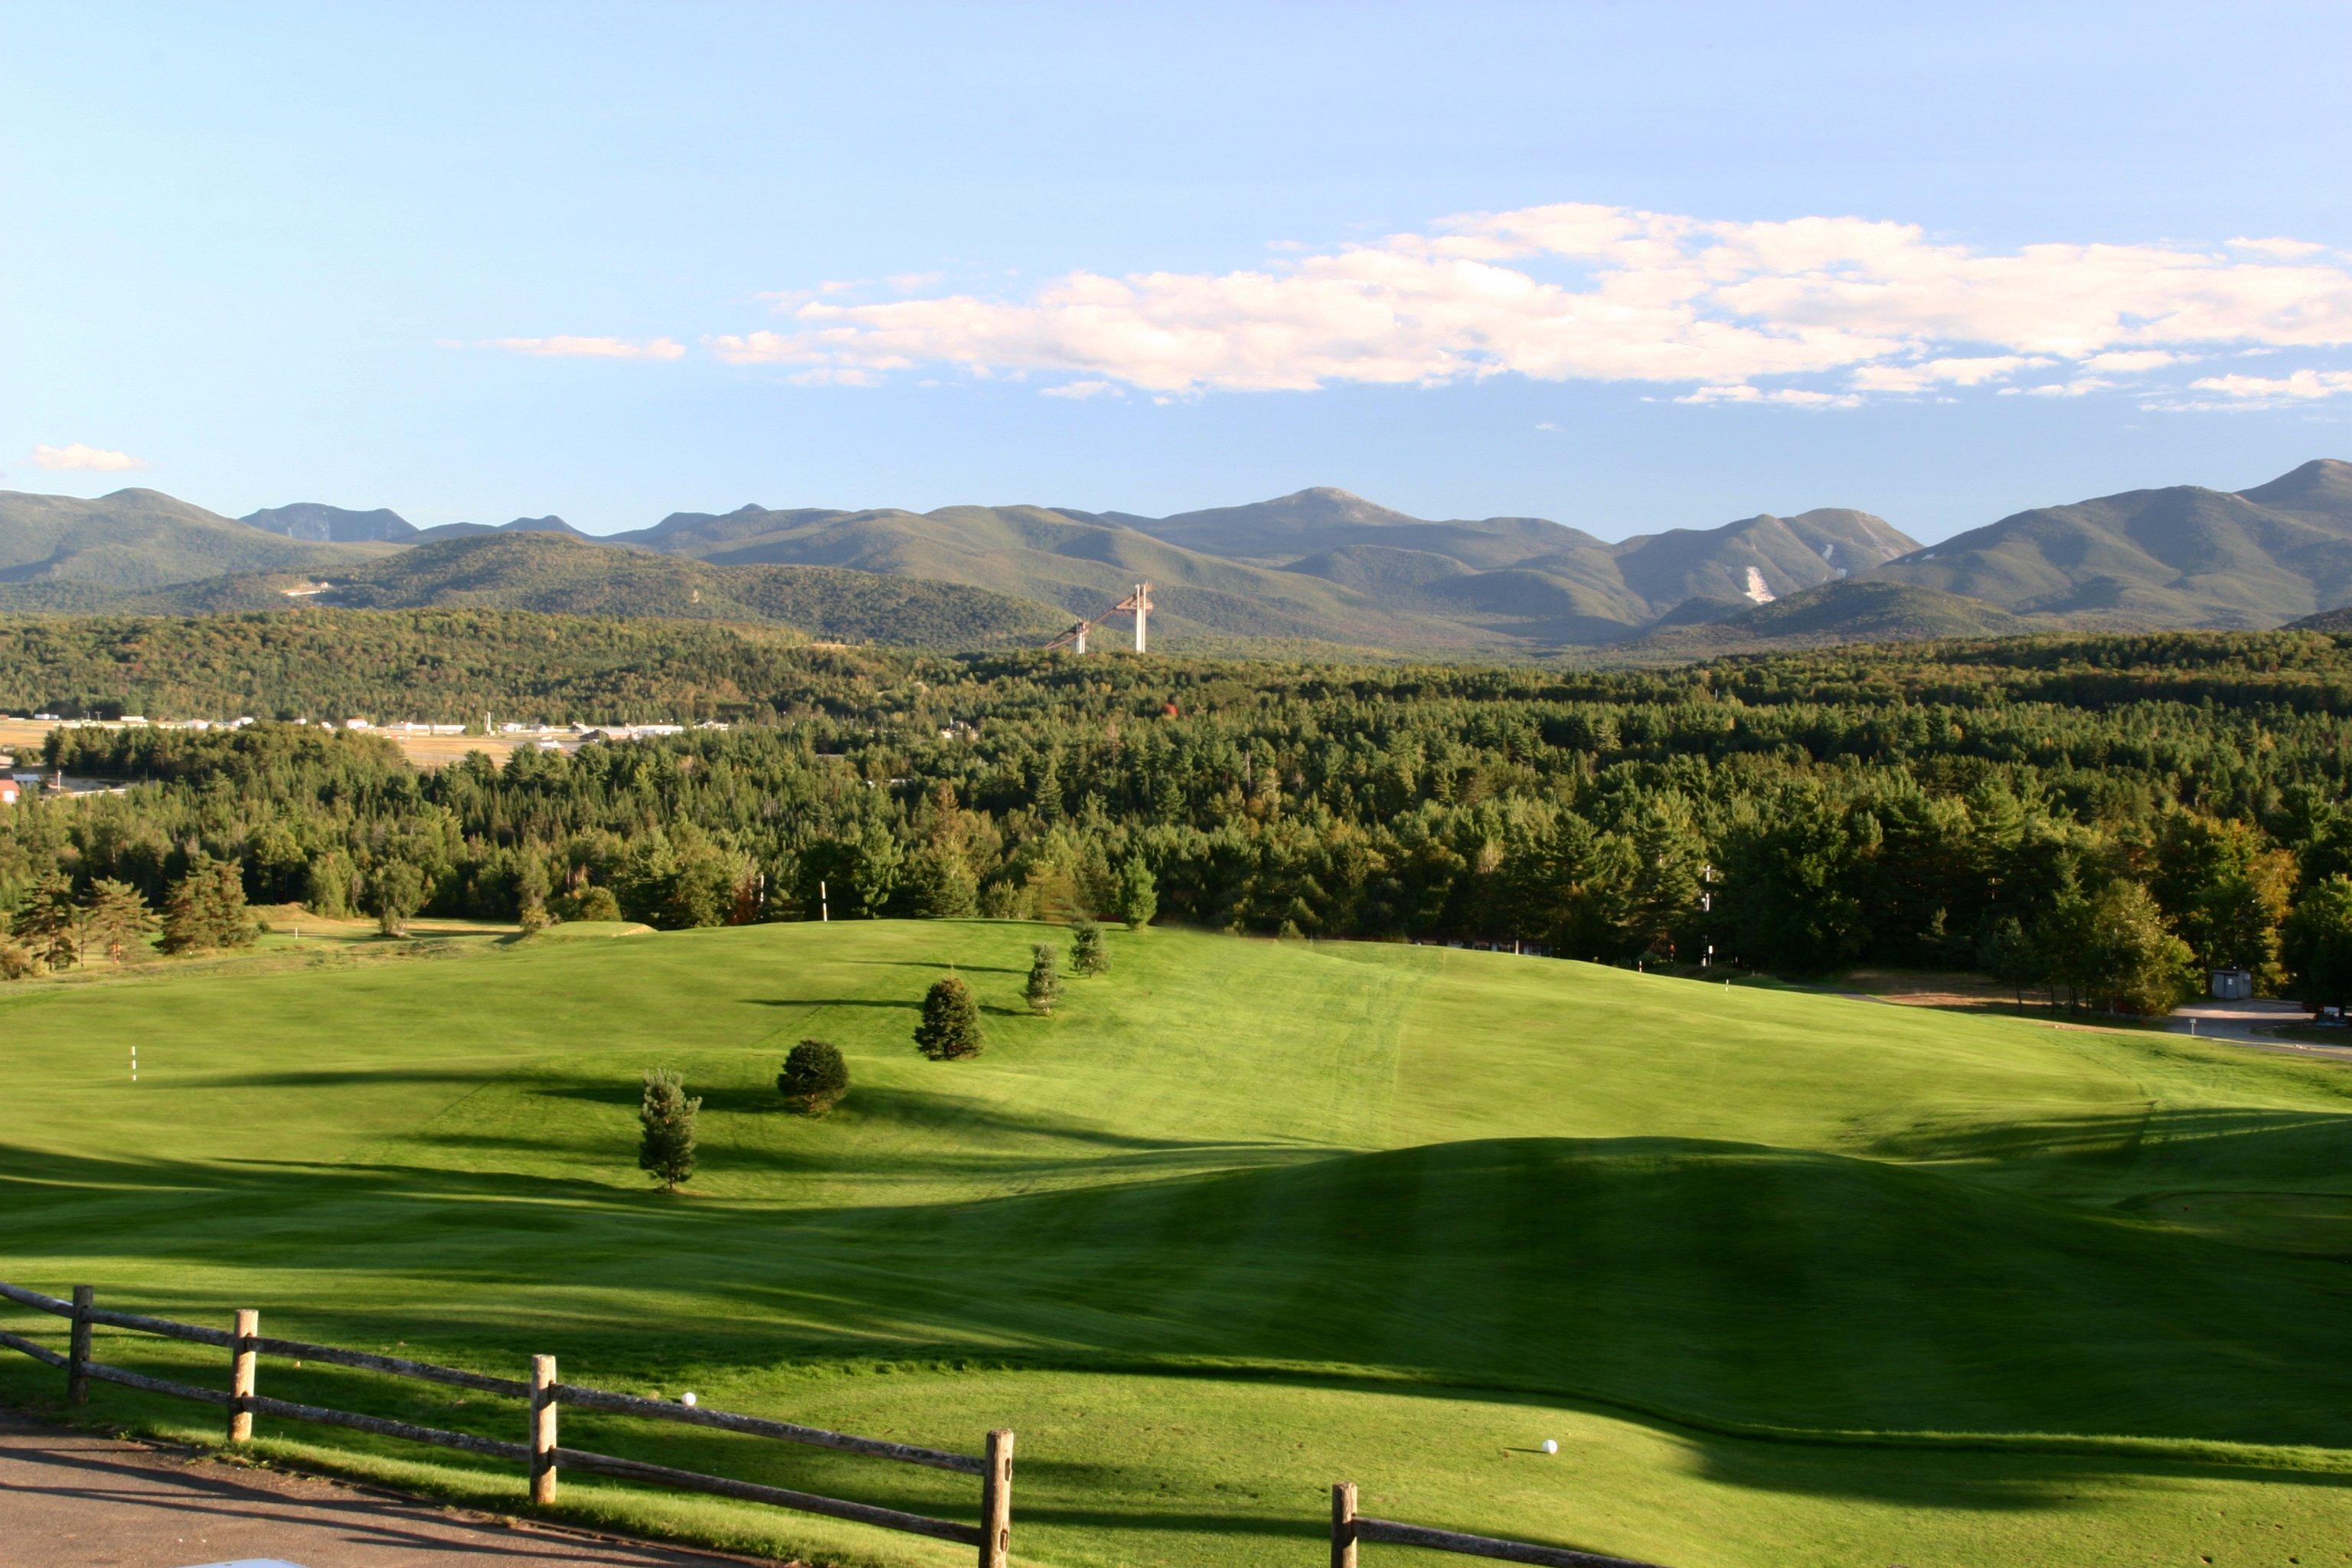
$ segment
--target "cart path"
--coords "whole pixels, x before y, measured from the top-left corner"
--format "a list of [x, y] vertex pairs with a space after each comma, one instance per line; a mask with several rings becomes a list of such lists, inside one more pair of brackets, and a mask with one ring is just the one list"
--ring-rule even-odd
[[526, 1568], [544, 1564], [583, 1564], [606, 1568], [740, 1568], [745, 1560], [706, 1556], [495, 1518], [310, 1478], [252, 1469], [35, 1422], [0, 1411], [0, 1568], [173, 1568], [264, 1560], [315, 1568]]

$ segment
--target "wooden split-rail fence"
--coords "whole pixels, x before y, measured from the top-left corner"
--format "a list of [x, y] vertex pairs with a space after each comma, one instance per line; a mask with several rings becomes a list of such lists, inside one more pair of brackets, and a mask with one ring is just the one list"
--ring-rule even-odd
[[[528, 1466], [530, 1500], [541, 1508], [556, 1503], [559, 1471], [569, 1469], [781, 1507], [976, 1547], [979, 1568], [1009, 1568], [1013, 1433], [992, 1429], [980, 1458], [562, 1383], [553, 1356], [535, 1356], [528, 1383], [394, 1357], [260, 1335], [257, 1311], [239, 1310], [229, 1331], [96, 1307], [93, 1287], [77, 1286], [69, 1301], [0, 1281], [0, 1299], [69, 1320], [68, 1352], [62, 1355], [32, 1339], [0, 1331], [0, 1344], [66, 1372], [68, 1403], [85, 1405], [92, 1380], [225, 1407], [229, 1443], [249, 1442], [256, 1414], [339, 1426], [478, 1454]], [[558, 1412], [565, 1407], [674, 1421], [976, 1476], [982, 1481], [980, 1526], [562, 1447], [559, 1440]], [[527, 1400], [529, 1442], [517, 1443], [268, 1397], [257, 1393], [257, 1362], [264, 1355], [361, 1369]], [[1360, 1545], [1391, 1544], [1553, 1568], [1655, 1568], [1633, 1560], [1421, 1526], [1360, 1514], [1356, 1485], [1343, 1482], [1332, 1488], [1330, 1568], [1360, 1568]], [[230, 1388], [225, 1392], [99, 1363], [92, 1354], [92, 1329], [99, 1324], [225, 1349], [230, 1352]]]
[[[0, 1344], [66, 1372], [68, 1403], [85, 1405], [92, 1380], [224, 1407], [230, 1444], [249, 1442], [256, 1415], [339, 1426], [473, 1453], [527, 1466], [531, 1501], [544, 1508], [556, 1502], [559, 1471], [568, 1469], [767, 1504], [975, 1547], [979, 1568], [1007, 1568], [1010, 1547], [1013, 1433], [991, 1430], [980, 1458], [562, 1383], [553, 1356], [535, 1356], [528, 1383], [394, 1357], [261, 1335], [257, 1311], [238, 1310], [228, 1331], [96, 1307], [93, 1287], [77, 1286], [69, 1301], [0, 1281], [0, 1298], [70, 1321], [68, 1350], [64, 1355], [27, 1337], [0, 1331]], [[979, 1526], [563, 1447], [559, 1442], [558, 1412], [564, 1407], [667, 1420], [977, 1476], [982, 1482]], [[525, 1400], [528, 1405], [528, 1442], [517, 1443], [269, 1397], [257, 1392], [257, 1362], [263, 1355], [354, 1368]], [[92, 1353], [92, 1329], [100, 1324], [227, 1350], [230, 1387], [226, 1391], [160, 1378], [97, 1362]]]
[[1552, 1547], [1447, 1531], [1362, 1515], [1358, 1512], [1358, 1489], [1353, 1483], [1339, 1483], [1332, 1488], [1330, 1568], [1360, 1568], [1359, 1544], [1385, 1543], [1553, 1568], [1655, 1568], [1651, 1564], [1567, 1548]]

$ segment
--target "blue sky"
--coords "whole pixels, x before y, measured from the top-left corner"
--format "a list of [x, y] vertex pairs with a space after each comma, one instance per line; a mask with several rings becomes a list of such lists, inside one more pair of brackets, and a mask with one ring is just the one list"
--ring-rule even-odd
[[1333, 483], [1423, 516], [1547, 515], [1609, 536], [1824, 505], [1862, 506], [1929, 539], [2029, 506], [2161, 482], [2245, 487], [2315, 456], [2352, 457], [2352, 120], [2341, 104], [2352, 8], [2334, 6], [1277, 5], [113, 5], [16, 2], [0, 26], [0, 486], [85, 494], [144, 483], [230, 513], [301, 499], [396, 509], [420, 523], [557, 512], [594, 531], [643, 525], [673, 510], [1022, 501], [1161, 513]]

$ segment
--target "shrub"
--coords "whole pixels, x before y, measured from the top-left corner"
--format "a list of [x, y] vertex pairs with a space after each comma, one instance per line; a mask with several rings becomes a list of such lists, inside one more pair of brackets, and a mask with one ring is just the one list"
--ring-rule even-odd
[[1099, 926], [1089, 920], [1076, 925], [1071, 946], [1070, 964], [1074, 973], [1086, 976], [1099, 975], [1108, 971], [1109, 960]]
[[950, 975], [933, 984], [926, 995], [921, 1020], [913, 1034], [919, 1051], [933, 1060], [959, 1059], [977, 1055], [982, 1045], [978, 1004], [968, 987], [960, 978]]
[[616, 898], [610, 888], [592, 883], [557, 900], [556, 912], [566, 921], [610, 921], [622, 920], [622, 913]]
[[845, 1096], [851, 1084], [845, 1059], [837, 1047], [821, 1040], [806, 1037], [792, 1049], [777, 1079], [777, 1088], [793, 1110], [814, 1117], [822, 1117]]
[[678, 1073], [649, 1068], [644, 1075], [640, 1111], [641, 1131], [639, 1167], [664, 1183], [666, 1191], [675, 1192], [680, 1183], [689, 1180], [696, 1164], [696, 1119], [701, 1100], [686, 1096]]

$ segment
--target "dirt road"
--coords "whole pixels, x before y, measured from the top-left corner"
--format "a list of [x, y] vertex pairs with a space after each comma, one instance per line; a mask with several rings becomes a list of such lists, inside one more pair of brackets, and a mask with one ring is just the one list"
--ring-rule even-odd
[[179, 1568], [233, 1563], [242, 1568], [479, 1568], [575, 1565], [613, 1568], [740, 1568], [741, 1560], [720, 1559], [504, 1521], [320, 1480], [245, 1468], [34, 1423], [0, 1411], [0, 1568]]

